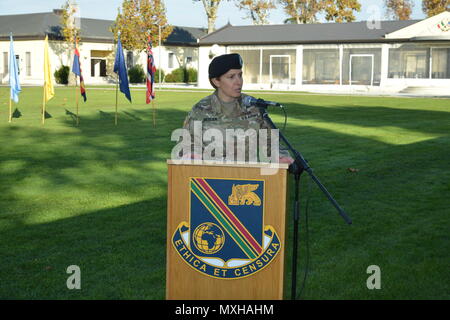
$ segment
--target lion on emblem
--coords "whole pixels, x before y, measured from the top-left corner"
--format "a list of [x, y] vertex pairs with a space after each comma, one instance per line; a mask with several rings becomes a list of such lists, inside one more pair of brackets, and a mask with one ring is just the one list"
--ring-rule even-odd
[[228, 202], [229, 205], [248, 205], [261, 206], [261, 199], [254, 192], [259, 186], [258, 184], [254, 184], [236, 185], [233, 184], [232, 189], [232, 193], [229, 197]]

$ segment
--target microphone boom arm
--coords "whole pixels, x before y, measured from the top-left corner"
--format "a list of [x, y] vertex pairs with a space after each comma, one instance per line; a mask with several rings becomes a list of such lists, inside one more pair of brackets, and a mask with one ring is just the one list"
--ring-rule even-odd
[[[292, 146], [280, 130], [279, 133], [280, 138], [285, 144], [294, 156], [294, 163], [290, 165], [289, 171], [295, 175], [300, 175], [302, 171], [306, 171], [312, 179], [318, 186], [335, 208], [347, 224], [352, 224], [352, 221], [338, 203], [313, 172], [312, 168], [308, 164], [308, 163], [300, 153], [294, 148]], [[273, 122], [269, 116], [265, 107], [259, 107], [262, 116], [273, 129], [277, 129], [276, 125]]]
[[[291, 299], [294, 300], [297, 298], [297, 265], [298, 243], [298, 228], [300, 212], [300, 208], [299, 191], [300, 177], [303, 171], [306, 171], [337, 210], [340, 215], [350, 225], [352, 221], [320, 181], [315, 175], [305, 159], [296, 149], [295, 150], [280, 130], [279, 132], [279, 136], [294, 156], [294, 162], [289, 167], [289, 172], [294, 174], [295, 182], [295, 193], [293, 218], [294, 222], [293, 227], [292, 270], [291, 277]], [[259, 103], [254, 103], [258, 107], [262, 117], [272, 129], [277, 129], [277, 128], [267, 113], [267, 104]]]

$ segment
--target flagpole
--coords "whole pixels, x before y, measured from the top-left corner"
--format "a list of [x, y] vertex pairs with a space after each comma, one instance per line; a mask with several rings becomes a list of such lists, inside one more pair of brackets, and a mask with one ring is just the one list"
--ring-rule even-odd
[[[115, 124], [117, 127], [118, 118], [118, 114], [117, 116], [118, 110], [118, 96], [119, 78], [119, 72], [117, 72], [116, 87], [116, 95], [115, 112]], [[121, 32], [119, 30], [118, 33], [117, 46], [119, 45], [120, 37]], [[116, 60], [117, 58], [117, 54], [118, 48], [116, 51]], [[114, 66], [114, 70], [116, 67], [117, 66]]]
[[77, 77], [75, 74], [75, 92], [76, 108], [76, 126], [80, 125], [79, 124], [79, 97], [77, 93], [78, 85]]
[[[161, 26], [159, 23], [158, 28], [158, 46], [159, 56], [158, 67], [159, 71], [158, 74], [159, 80], [158, 78], [159, 84], [159, 90], [161, 87], [161, 45]], [[156, 125], [156, 107], [153, 102], [154, 100], [153, 98], [152, 102], [153, 110], [153, 126], [155, 129]], [[155, 90], [156, 92], [156, 87]]]
[[9, 84], [10, 88], [9, 109], [9, 117], [8, 122], [11, 123], [13, 115], [12, 112], [12, 99], [18, 104], [18, 95], [21, 90], [18, 72], [18, 67], [15, 53], [14, 52], [13, 37], [11, 31], [10, 36], [9, 61], [8, 70], [9, 68]]
[[153, 126], [155, 129], [156, 125], [156, 109], [154, 99], [152, 101], [153, 117]]
[[[76, 111], [76, 126], [80, 125], [79, 124], [79, 95], [77, 91], [78, 91], [78, 81], [77, 74], [75, 74], [75, 91]], [[76, 58], [77, 60], [76, 54], [78, 51], [78, 39], [76, 33], [74, 39], [75, 41], [74, 62]], [[80, 87], [81, 85], [81, 68], [79, 58], [78, 60], [78, 64], [80, 76]]]
[[115, 113], [115, 124], [117, 127], [118, 117], [118, 92], [119, 80], [119, 76], [117, 76], [116, 87], [116, 96]]
[[158, 63], [159, 75], [159, 86], [157, 87], [161, 88], [161, 59], [162, 61], [161, 52], [161, 27], [159, 24], [159, 49], [158, 47], [159, 55]]
[[44, 126], [45, 122], [45, 106], [46, 108], [45, 93], [46, 83], [44, 82], [43, 102], [42, 113], [42, 123]]
[[48, 35], [46, 35], [44, 42], [44, 78], [43, 97], [42, 120], [42, 124], [44, 124], [45, 123], [46, 103], [47, 102], [54, 97], [55, 93], [54, 92], [53, 82], [52, 79], [50, 61], [48, 49]]
[[12, 101], [13, 100], [9, 99], [9, 123], [13, 122], [12, 121]]

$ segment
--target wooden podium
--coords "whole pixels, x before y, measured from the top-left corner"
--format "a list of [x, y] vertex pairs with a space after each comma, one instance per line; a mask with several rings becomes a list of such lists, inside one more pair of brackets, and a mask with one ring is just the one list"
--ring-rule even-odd
[[273, 165], [256, 163], [252, 164], [225, 163], [208, 161], [168, 160], [167, 260], [166, 289], [166, 298], [188, 300], [283, 299], [285, 267], [285, 247], [288, 164]]

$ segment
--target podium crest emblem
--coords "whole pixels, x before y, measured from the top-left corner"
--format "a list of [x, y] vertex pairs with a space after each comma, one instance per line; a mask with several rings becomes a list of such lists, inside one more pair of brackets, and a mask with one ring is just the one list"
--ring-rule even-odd
[[223, 279], [237, 279], [250, 276], [263, 269], [272, 262], [280, 250], [281, 244], [277, 234], [272, 226], [264, 225], [264, 180], [252, 180], [220, 179], [193, 177], [190, 181], [190, 189], [189, 222], [184, 221], [179, 224], [172, 238], [172, 243], [181, 258], [194, 269], [208, 276]]
[[250, 205], [261, 206], [261, 199], [253, 192], [260, 186], [257, 184], [246, 184], [244, 185], [233, 185], [232, 189], [232, 193], [229, 197], [228, 205]]

